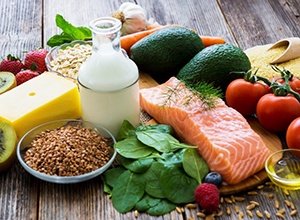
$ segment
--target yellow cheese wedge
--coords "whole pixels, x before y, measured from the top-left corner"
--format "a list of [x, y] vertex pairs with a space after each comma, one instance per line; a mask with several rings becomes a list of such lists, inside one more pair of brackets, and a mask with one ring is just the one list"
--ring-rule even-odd
[[63, 119], [75, 119], [81, 117], [80, 97], [77, 85], [73, 82], [51, 72], [45, 72], [40, 75], [10, 90], [5, 93], [0, 95], [0, 119], [9, 122], [14, 128], [19, 138], [32, 128], [42, 123], [54, 120]]

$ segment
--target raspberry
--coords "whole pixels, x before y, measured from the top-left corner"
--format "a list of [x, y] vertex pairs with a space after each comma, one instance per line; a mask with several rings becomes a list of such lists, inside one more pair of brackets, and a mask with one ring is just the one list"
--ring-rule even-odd
[[196, 188], [194, 193], [195, 199], [202, 209], [204, 209], [206, 212], [211, 213], [217, 210], [219, 206], [220, 200], [219, 190], [218, 189], [216, 185], [209, 183], [202, 183]]

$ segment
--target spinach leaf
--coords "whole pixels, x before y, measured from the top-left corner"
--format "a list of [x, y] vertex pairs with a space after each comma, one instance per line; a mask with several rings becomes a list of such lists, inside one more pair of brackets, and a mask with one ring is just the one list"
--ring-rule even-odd
[[134, 126], [127, 120], [124, 120], [122, 123], [121, 127], [117, 135], [116, 140], [119, 141], [131, 136], [135, 136], [135, 130], [136, 130]]
[[174, 129], [169, 125], [163, 124], [152, 124], [148, 125], [141, 125], [136, 128], [136, 131], [145, 131], [154, 130], [158, 131], [162, 133], [167, 133], [173, 135], [175, 135]]
[[135, 159], [131, 159], [120, 156], [119, 159], [118, 157], [120, 163], [127, 169], [133, 171], [131, 172], [140, 173], [145, 173], [150, 167], [154, 159], [152, 158], [141, 158], [137, 160]]
[[194, 179], [186, 174], [183, 169], [173, 165], [174, 166], [168, 165], [170, 166], [164, 166], [164, 167], [161, 173], [160, 180], [162, 188], [162, 190], [167, 199], [172, 202], [178, 204], [193, 202], [194, 200], [194, 191], [198, 185], [198, 182]]
[[148, 214], [150, 215], [157, 216], [164, 215], [170, 212], [176, 208], [176, 205], [173, 203], [165, 199], [162, 199], [160, 203], [154, 206], [150, 207], [147, 211]]
[[197, 148], [197, 146], [193, 146], [182, 143], [176, 142], [171, 142], [171, 150], [174, 151], [178, 150], [179, 149], [193, 148]]
[[168, 165], [173, 165], [177, 166], [182, 167], [182, 163], [183, 153], [185, 149], [181, 150], [179, 150], [175, 152], [164, 153], [161, 155], [165, 158], [164, 159], [163, 161], [159, 160], [160, 161], [165, 164]]
[[114, 147], [117, 152], [124, 157], [129, 158], [135, 159], [147, 157], [149, 155], [154, 152], [154, 149], [149, 147], [142, 143], [134, 137], [129, 137], [125, 139], [116, 143], [115, 143]]
[[201, 184], [204, 177], [209, 171], [209, 168], [206, 162], [200, 155], [197, 150], [198, 149], [194, 149], [190, 148], [191, 149], [186, 149], [186, 150], [183, 155], [183, 159], [182, 161], [183, 167], [186, 173], [190, 176], [197, 180], [198, 184]]
[[143, 198], [138, 202], [134, 208], [139, 211], [141, 212], [145, 212], [150, 208], [157, 205], [161, 202], [161, 199], [159, 199], [149, 196], [151, 195], [145, 194], [144, 194]]
[[132, 209], [136, 204], [142, 198], [144, 194], [145, 183], [141, 177], [139, 175], [127, 170], [120, 175], [117, 182], [114, 187], [112, 191], [112, 202], [114, 207], [117, 211], [121, 213], [125, 213], [131, 211]]
[[[139, 141], [150, 147], [152, 147], [156, 149], [157, 151], [162, 152], [169, 152], [171, 148], [170, 143], [171, 140], [172, 142], [174, 138], [169, 134], [167, 133], [162, 133], [155, 130], [149, 130], [147, 131], [136, 131], [136, 134]], [[173, 141], [177, 141], [176, 139]]]
[[165, 198], [164, 194], [163, 193], [161, 184], [160, 179], [161, 171], [163, 170], [164, 164], [159, 162], [153, 162], [151, 166], [143, 176], [146, 182], [145, 189], [146, 192], [153, 197], [158, 198]]
[[127, 170], [123, 167], [119, 166], [119, 167], [108, 169], [103, 175], [104, 180], [107, 185], [111, 187], [115, 187], [114, 186], [116, 183], [118, 178], [122, 173], [126, 171]]

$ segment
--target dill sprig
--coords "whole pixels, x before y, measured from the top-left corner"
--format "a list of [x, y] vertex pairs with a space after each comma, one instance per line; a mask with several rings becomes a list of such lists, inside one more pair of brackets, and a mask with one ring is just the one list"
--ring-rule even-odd
[[195, 96], [199, 98], [203, 104], [200, 106], [202, 110], [208, 110], [214, 108], [217, 102], [218, 98], [222, 98], [222, 90], [219, 88], [214, 87], [213, 85], [205, 82], [201, 82], [196, 84], [189, 85], [185, 85], [186, 87], [192, 94], [186, 92], [186, 90], [182, 90], [180, 86], [180, 85], [185, 82], [180, 82], [174, 87], [167, 87], [167, 91], [163, 94], [166, 98], [162, 106], [171, 105], [174, 100], [176, 103], [176, 96], [185, 98], [184, 99], [184, 105], [189, 105]]
[[218, 99], [223, 97], [221, 88], [217, 88], [213, 86], [213, 85], [206, 82], [201, 82], [194, 84], [190, 85], [186, 85], [187, 88], [203, 102], [201, 103], [203, 103], [201, 107], [205, 110], [208, 110], [214, 108], [216, 104]]

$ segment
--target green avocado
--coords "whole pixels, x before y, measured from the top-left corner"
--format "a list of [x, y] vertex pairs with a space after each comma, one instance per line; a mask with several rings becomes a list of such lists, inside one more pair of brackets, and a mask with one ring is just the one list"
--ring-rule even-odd
[[203, 42], [202, 41], [198, 34], [191, 30], [183, 27], [177, 26], [170, 26], [172, 27], [165, 28], [153, 33], [137, 42], [131, 47], [130, 54], [131, 59], [136, 63], [140, 71], [146, 72], [155, 78], [159, 82], [163, 82], [173, 76], [176, 76], [180, 69], [186, 64], [200, 51], [204, 48]]
[[221, 88], [224, 93], [227, 87], [230, 82], [237, 78], [242, 78], [243, 76], [242, 72], [248, 72], [251, 68], [251, 63], [249, 59], [245, 53], [239, 48], [233, 45], [227, 44], [217, 44], [205, 48], [198, 53], [181, 69], [177, 75], [177, 78], [184, 81], [187, 84], [192, 86], [198, 83], [203, 81], [212, 84], [216, 87]]

